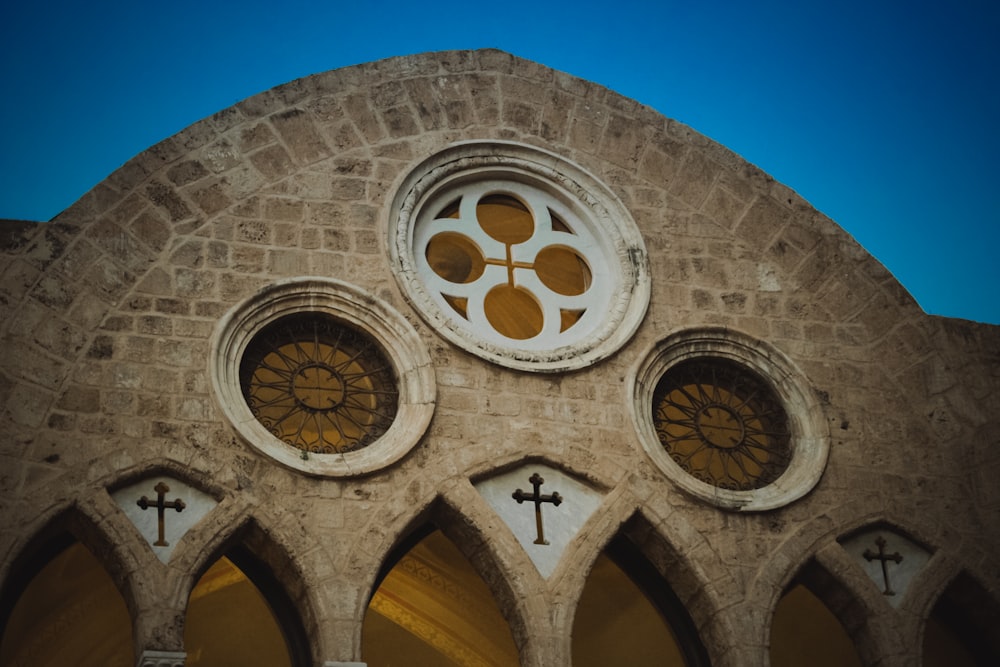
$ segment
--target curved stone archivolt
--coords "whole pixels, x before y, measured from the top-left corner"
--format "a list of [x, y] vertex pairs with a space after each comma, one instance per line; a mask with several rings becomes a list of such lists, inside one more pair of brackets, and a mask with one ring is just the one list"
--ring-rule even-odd
[[[796, 575], [814, 570], [836, 583], [821, 601], [836, 612], [838, 598], [859, 613], [838, 616], [846, 627], [862, 621], [869, 631], [848, 633], [868, 663], [911, 664], [940, 599], [961, 608], [966, 575], [987, 600], [996, 600], [1000, 584], [985, 564], [998, 549], [995, 426], [1000, 407], [998, 328], [926, 316], [891, 275], [837, 226], [780, 183], [689, 128], [594, 84], [494, 50], [416, 55], [310, 76], [250, 98], [194, 125], [135, 157], [49, 224], [1, 223], [0, 298], [0, 578], [7, 597], [39, 538], [69, 534], [90, 550], [120, 590], [132, 619], [135, 658], [164, 650], [175, 661], [184, 651], [184, 617], [190, 591], [220, 557], [247, 551], [295, 614], [306, 646], [291, 650], [302, 663], [363, 662], [362, 629], [368, 604], [391, 554], [416, 530], [435, 525], [484, 583], [510, 630], [522, 665], [568, 664], [574, 613], [595, 564], [616, 540], [627, 540], [678, 597], [713, 666], [767, 665], [771, 616]], [[454, 345], [400, 286], [392, 264], [393, 202], [417, 166], [464, 143], [521, 146], [520, 152], [558, 157], [533, 175], [559, 180], [558, 165], [573, 163], [578, 183], [595, 182], [633, 221], [645, 258], [623, 251], [618, 264], [649, 272], [649, 308], [607, 353], [563, 370], [508, 367]], [[391, 333], [404, 324], [436, 389], [418, 400], [430, 417], [390, 464], [351, 469], [348, 460], [332, 478], [295, 450], [270, 458], [243, 440], [240, 429], [219, 401], [242, 398], [237, 376], [221, 398], [212, 380], [213, 332], [226, 313], [283, 281], [317, 279], [347, 283], [351, 306], [375, 319], [371, 330]], [[633, 420], [636, 368], [645, 352], [674, 337], [705, 329], [731, 332], [764, 357], [781, 355], [801, 371], [802, 402], [787, 408], [791, 425], [808, 420], [829, 436], [829, 454], [815, 471], [816, 484], [763, 510], [738, 513], [684, 490], [652, 461]], [[884, 601], [880, 558], [903, 552], [891, 537], [902, 535], [931, 554], [896, 607]], [[149, 480], [142, 517], [153, 530], [193, 509], [194, 490], [205, 495], [204, 514], [178, 535], [163, 534], [173, 551], [158, 557], [159, 532], [144, 533], [123, 510], [142, 498], [115, 501], [114, 493]], [[541, 550], [565, 527], [559, 554], [544, 573], [516, 532], [523, 527]], [[487, 499], [480, 483], [514, 470], [513, 488]], [[581, 252], [559, 265], [597, 279]], [[870, 538], [853, 557], [838, 539], [860, 532]], [[559, 524], [564, 516], [590, 502], [585, 519]], [[882, 552], [866, 529], [888, 526]], [[175, 483], [160, 502], [155, 482]], [[529, 479], [555, 471], [536, 491]], [[494, 507], [509, 500], [512, 520]]]

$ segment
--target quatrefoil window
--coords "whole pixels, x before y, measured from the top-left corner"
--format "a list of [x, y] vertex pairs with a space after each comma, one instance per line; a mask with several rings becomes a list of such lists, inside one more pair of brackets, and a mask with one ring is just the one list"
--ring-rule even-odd
[[505, 192], [502, 183], [484, 182], [463, 188], [457, 199], [443, 207], [434, 217], [419, 229], [416, 239], [416, 253], [429, 283], [453, 311], [466, 321], [511, 340], [526, 341], [542, 335], [555, 339], [576, 325], [586, 314], [592, 299], [590, 292], [594, 275], [585, 256], [594, 241], [573, 230], [555, 210], [559, 203], [542, 191]]
[[396, 279], [423, 318], [449, 340], [490, 361], [522, 370], [553, 372], [583, 367], [613, 353], [630, 338], [643, 318], [649, 299], [648, 264], [640, 233], [622, 203], [588, 172], [558, 156], [530, 146], [501, 142], [460, 143], [426, 160], [411, 173], [395, 197], [390, 214], [390, 246]]

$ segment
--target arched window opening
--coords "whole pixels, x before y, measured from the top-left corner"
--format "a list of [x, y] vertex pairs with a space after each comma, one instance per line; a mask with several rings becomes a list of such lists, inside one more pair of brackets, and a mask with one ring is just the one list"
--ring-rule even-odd
[[293, 603], [269, 570], [246, 549], [238, 546], [210, 566], [190, 593], [185, 624], [184, 641], [187, 667], [239, 667], [250, 664], [265, 664], [271, 667], [297, 667], [310, 664], [307, 641]]
[[518, 666], [518, 651], [508, 626], [489, 588], [454, 544], [438, 530], [428, 529], [416, 534], [390, 555], [376, 591], [370, 600], [363, 627], [362, 646], [363, 659], [369, 667], [386, 667], [405, 664], [409, 667], [492, 666]]
[[783, 596], [776, 607], [771, 626], [770, 649], [770, 663], [772, 667], [796, 667], [807, 664], [816, 667], [861, 667], [862, 663], [851, 637], [831, 610], [805, 585], [797, 582]]
[[632, 667], [705, 667], [710, 663], [693, 622], [681, 603], [660, 574], [627, 539], [618, 536], [597, 559], [581, 594], [575, 617], [572, 640], [573, 666], [578, 667], [595, 667], [613, 664], [628, 665]]
[[963, 573], [955, 579], [937, 602], [925, 626], [923, 645], [923, 667], [984, 667], [1000, 664], [1000, 640], [997, 636], [996, 628], [1000, 627], [1000, 606], [970, 577]]
[[132, 667], [134, 662], [131, 618], [125, 602], [108, 573], [94, 555], [83, 545], [66, 534], [34, 553], [31, 559], [41, 565], [32, 571], [25, 567], [15, 569], [11, 576], [12, 581], [20, 579], [26, 583], [20, 591], [13, 592], [16, 601], [2, 620], [4, 629], [0, 646], [0, 666], [61, 667], [65, 665], [77, 665], [81, 667]]

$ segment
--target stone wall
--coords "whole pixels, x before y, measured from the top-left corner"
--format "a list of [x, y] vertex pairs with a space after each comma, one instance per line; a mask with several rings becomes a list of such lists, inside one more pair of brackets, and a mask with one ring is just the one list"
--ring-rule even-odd
[[[428, 518], [441, 526], [487, 580], [513, 629], [525, 666], [567, 664], [574, 606], [592, 561], [623, 525], [684, 601], [715, 665], [765, 665], [770, 617], [783, 589], [804, 566], [815, 562], [858, 602], [843, 615], [867, 664], [916, 665], [923, 622], [941, 591], [963, 569], [995, 598], [1000, 590], [997, 473], [1000, 469], [1000, 329], [926, 316], [893, 277], [841, 229], [784, 186], [701, 134], [608, 90], [495, 50], [397, 58], [311, 76], [254, 96], [139, 154], [50, 223], [1, 223], [4, 256], [0, 260], [0, 401], [4, 429], [0, 441], [0, 574], [6, 577], [42, 529], [66, 526], [108, 565], [136, 618], [135, 650], [182, 651], [182, 616], [195, 576], [238, 534], [273, 569], [301, 610], [315, 662], [360, 660], [360, 620], [382, 561], [403, 534]], [[412, 165], [456, 141], [498, 139], [538, 146], [575, 162], [609, 186], [637, 222], [648, 251], [653, 287], [648, 312], [635, 337], [612, 357], [580, 371], [551, 375], [508, 370], [463, 352], [440, 338], [403, 298], [386, 258], [388, 205]], [[217, 321], [234, 305], [281, 278], [325, 276], [347, 281], [390, 304], [416, 329], [431, 355], [437, 386], [436, 410], [427, 434], [399, 464], [363, 478], [317, 479], [280, 467], [241, 442], [215, 402], [207, 362]], [[721, 510], [682, 493], [650, 462], [639, 443], [628, 403], [630, 377], [647, 350], [672, 333], [700, 327], [726, 328], [767, 343], [792, 360], [807, 378], [828, 429], [830, 452], [823, 478], [809, 495], [778, 510], [748, 514]], [[603, 503], [550, 578], [543, 579], [473, 486], [473, 481], [526, 461], [542, 462], [599, 488]], [[219, 505], [185, 537], [167, 566], [161, 566], [107, 492], [156, 473], [174, 476], [213, 496]], [[877, 522], [892, 526], [933, 552], [930, 569], [904, 607], [888, 616], [882, 598], [836, 539]]]

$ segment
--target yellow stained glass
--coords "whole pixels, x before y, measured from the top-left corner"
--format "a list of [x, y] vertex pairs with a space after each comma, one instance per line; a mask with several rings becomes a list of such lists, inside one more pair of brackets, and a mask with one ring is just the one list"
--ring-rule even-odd
[[466, 237], [456, 233], [444, 232], [433, 237], [428, 244], [426, 254], [429, 266], [435, 273], [449, 282], [461, 284], [473, 282], [481, 276], [486, 264], [481, 252], [476, 244]]
[[477, 204], [476, 213], [479, 224], [489, 236], [509, 246], [527, 241], [534, 233], [535, 223], [529, 210], [519, 201], [511, 196], [503, 195], [491, 195], [482, 198]]
[[541, 332], [544, 323], [542, 309], [529, 291], [507, 284], [496, 286], [487, 294], [484, 301], [485, 314], [490, 323], [499, 333], [512, 339], [521, 340], [532, 338]]
[[591, 274], [583, 258], [572, 249], [553, 245], [545, 248], [538, 253], [534, 265], [539, 278], [546, 287], [559, 294], [574, 296], [582, 294], [589, 288], [591, 280]]

